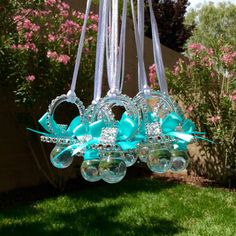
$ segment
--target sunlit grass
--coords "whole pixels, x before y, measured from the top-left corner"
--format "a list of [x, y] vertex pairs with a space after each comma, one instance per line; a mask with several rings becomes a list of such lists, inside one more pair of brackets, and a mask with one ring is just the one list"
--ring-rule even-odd
[[66, 194], [56, 197], [35, 202], [28, 205], [11, 208], [0, 212], [0, 235], [73, 235], [164, 235], [231, 235], [236, 235], [236, 194], [219, 189], [194, 187], [186, 185], [162, 182], [158, 180], [142, 179], [125, 181], [116, 185], [93, 186], [77, 192]]

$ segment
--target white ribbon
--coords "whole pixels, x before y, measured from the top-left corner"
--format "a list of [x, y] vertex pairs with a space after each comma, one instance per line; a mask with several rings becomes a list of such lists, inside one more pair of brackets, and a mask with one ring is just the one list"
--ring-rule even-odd
[[[144, 91], [145, 93], [149, 93], [150, 91], [147, 81], [147, 76], [146, 74], [144, 62], [142, 48], [139, 34], [137, 24], [136, 14], [135, 13], [133, 0], [130, 0], [131, 4], [131, 7], [133, 19], [134, 29], [136, 46], [137, 50], [137, 53], [139, 65], [139, 69], [140, 73], [138, 83], [139, 81], [139, 89], [140, 91]], [[142, 14], [141, 11], [140, 13]]]
[[118, 65], [117, 73], [118, 71], [117, 78], [117, 83], [116, 87], [120, 90], [118, 91], [121, 92], [123, 88], [125, 72], [125, 55], [126, 35], [126, 31], [127, 13], [127, 0], [123, 0], [123, 4], [122, 19], [121, 33], [120, 38], [119, 54], [118, 59]]
[[119, 46], [118, 43], [119, 34], [118, 27], [118, 0], [112, 0], [112, 7], [109, 11], [109, 27], [108, 27], [110, 31], [107, 31], [106, 40], [106, 45], [107, 73], [109, 87], [110, 89], [109, 94], [114, 95], [121, 92], [123, 87], [124, 80], [125, 58], [125, 46], [126, 30], [127, 8], [127, 0], [123, 1], [122, 19], [122, 23], [120, 35]]
[[[138, 30], [140, 41], [140, 43], [142, 55], [143, 58], [144, 48], [144, 1], [142, 0], [141, 1], [137, 1], [137, 6], [138, 16], [137, 14], [138, 20]], [[141, 66], [139, 61], [138, 64], [138, 72], [139, 90], [141, 91], [143, 88], [143, 81], [141, 70]]]
[[[145, 69], [143, 56], [144, 44], [144, 0], [138, 0], [137, 2], [138, 18], [138, 28], [137, 25], [136, 18], [134, 9], [134, 5], [133, 0], [129, 0], [131, 1], [132, 16], [133, 15], [134, 30], [136, 43], [138, 59], [138, 77], [139, 91], [143, 91], [148, 90], [148, 86], [146, 73]], [[168, 90], [163, 61], [162, 56], [160, 40], [159, 35], [158, 28], [154, 13], [153, 11], [152, 2], [151, 0], [148, 0], [151, 22], [152, 35], [153, 49], [153, 53], [156, 71], [157, 72], [157, 76], [160, 87], [160, 91], [164, 93], [164, 94], [168, 94]]]
[[105, 43], [106, 43], [105, 39], [107, 28], [108, 15], [109, 5], [109, 0], [100, 0], [99, 11], [99, 16], [98, 33], [97, 40], [96, 59], [95, 71], [94, 88], [94, 94], [93, 103], [95, 103], [101, 98], [102, 88], [102, 81], [104, 65], [104, 57]]
[[168, 90], [167, 81], [166, 81], [164, 65], [162, 55], [160, 40], [157, 23], [156, 20], [153, 9], [151, 0], [148, 0], [150, 13], [151, 23], [152, 32], [153, 50], [155, 66], [157, 74], [159, 84], [161, 92], [168, 95]]
[[110, 91], [112, 94], [117, 92], [116, 89], [116, 85], [117, 83], [116, 78], [117, 80], [117, 75], [118, 49], [118, 0], [112, 0], [112, 17], [111, 40], [110, 59], [111, 57], [110, 64], [111, 82], [111, 86]]
[[91, 4], [92, 0], [88, 0], [87, 3], [86, 7], [86, 11], [83, 25], [81, 33], [80, 40], [77, 52], [75, 65], [74, 68], [73, 77], [70, 89], [67, 94], [68, 97], [72, 102], [75, 101], [76, 96], [75, 91], [78, 74], [79, 69], [80, 65], [81, 57], [84, 43], [86, 30], [87, 23], [90, 11]]

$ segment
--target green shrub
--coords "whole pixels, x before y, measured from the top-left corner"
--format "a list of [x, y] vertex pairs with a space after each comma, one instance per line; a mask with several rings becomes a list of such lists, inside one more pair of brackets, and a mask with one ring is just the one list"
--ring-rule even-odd
[[[23, 4], [24, 7], [17, 5], [12, 6], [11, 16], [7, 18], [11, 26], [10, 32], [5, 32], [1, 38], [2, 48], [4, 47], [2, 60], [0, 61], [1, 71], [1, 80], [12, 85], [15, 91], [16, 99], [17, 103], [31, 109], [35, 108], [38, 112], [44, 109], [50, 102], [56, 96], [66, 92], [69, 88], [72, 77], [74, 64], [82, 26], [84, 17], [84, 13], [74, 10], [66, 3], [60, 0], [49, 0], [45, 1], [39, 1], [33, 4]], [[79, 88], [77, 92], [79, 96], [87, 102], [91, 99], [91, 89], [94, 70], [96, 38], [98, 16], [91, 13], [88, 21], [84, 50], [81, 63], [78, 80]]]
[[223, 165], [226, 172], [230, 175], [235, 175], [236, 165], [236, 160], [235, 156], [236, 150], [236, 48], [228, 45], [223, 45], [219, 50], [208, 48], [201, 44], [197, 43], [193, 43], [188, 45], [185, 55], [187, 56], [188, 61], [179, 60], [173, 71], [168, 71], [169, 86], [172, 94], [176, 95], [179, 101], [185, 105], [187, 114], [194, 120], [197, 125], [199, 130], [205, 132], [209, 139], [213, 140], [216, 144], [205, 143], [205, 151], [213, 155], [217, 156], [220, 161]]

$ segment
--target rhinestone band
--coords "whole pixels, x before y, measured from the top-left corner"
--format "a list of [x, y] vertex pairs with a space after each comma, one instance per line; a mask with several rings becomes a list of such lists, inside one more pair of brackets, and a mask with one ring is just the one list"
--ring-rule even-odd
[[115, 144], [117, 135], [118, 133], [118, 129], [114, 127], [110, 128], [103, 128], [101, 134], [100, 138], [99, 140], [100, 144], [104, 145], [108, 145], [113, 146]]
[[146, 125], [146, 135], [149, 137], [156, 137], [161, 135], [161, 128], [159, 122], [155, 122], [147, 124]]
[[[52, 118], [54, 113], [56, 109], [60, 104], [64, 102], [68, 102], [71, 103], [68, 99], [67, 95], [63, 94], [63, 95], [57, 97], [53, 100], [52, 101], [48, 108], [48, 114], [46, 120], [47, 118], [47, 124], [51, 132], [51, 133], [55, 134], [55, 132], [51, 123], [51, 118]], [[77, 107], [81, 116], [83, 116], [85, 109], [84, 105], [83, 104], [79, 98], [76, 98], [75, 102], [72, 104], [75, 104]], [[66, 133], [66, 130], [65, 131]]]
[[78, 138], [59, 138], [53, 137], [41, 136], [40, 138], [42, 142], [49, 143], [59, 144], [64, 145], [81, 144], [82, 144], [89, 141], [92, 137], [93, 136], [87, 135], [83, 135], [85, 136], [82, 136]]

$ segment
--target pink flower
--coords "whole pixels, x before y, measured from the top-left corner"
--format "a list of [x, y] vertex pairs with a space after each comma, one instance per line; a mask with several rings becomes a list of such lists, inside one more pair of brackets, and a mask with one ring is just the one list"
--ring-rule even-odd
[[64, 17], [65, 18], [67, 18], [69, 16], [69, 12], [66, 10], [62, 10], [61, 12], [60, 10], [60, 15]]
[[66, 20], [65, 23], [63, 23], [60, 27], [60, 31], [64, 32], [62, 33], [72, 34], [76, 32], [80, 31], [81, 26], [77, 23], [71, 20]]
[[52, 5], [56, 4], [56, 0], [45, 0], [45, 5], [48, 6], [54, 6]]
[[150, 81], [151, 81], [155, 80], [156, 76], [156, 71], [155, 64], [154, 64], [150, 66], [149, 69], [149, 75]]
[[41, 27], [33, 23], [28, 19], [26, 18], [24, 21], [22, 26], [24, 29], [34, 31], [34, 32], [39, 31], [40, 28]]
[[208, 56], [212, 56], [214, 52], [213, 49], [209, 48], [207, 48], [203, 45], [199, 43], [190, 43], [188, 46], [189, 51], [191, 52], [192, 56], [195, 56], [202, 52], [207, 53]]
[[48, 41], [50, 42], [54, 42], [56, 40], [56, 36], [52, 34], [49, 34], [48, 37]]
[[36, 25], [37, 24], [32, 24], [31, 29], [31, 30], [35, 32], [40, 30], [40, 26]]
[[187, 65], [187, 69], [190, 70], [196, 66], [196, 62], [194, 61], [189, 61], [191, 62]]
[[83, 51], [85, 54], [89, 53], [90, 49], [89, 51], [89, 48], [84, 48]]
[[156, 72], [155, 64], [154, 64], [150, 66], [149, 67], [149, 71], [152, 72]]
[[92, 36], [88, 38], [87, 41], [89, 43], [93, 41], [94, 39]]
[[24, 46], [24, 49], [29, 50], [31, 50], [35, 52], [38, 52], [38, 49], [34, 43], [27, 42]]
[[126, 74], [125, 83], [131, 80], [132, 78], [130, 74], [128, 74], [130, 73]]
[[29, 8], [27, 9], [23, 9], [19, 12], [23, 15], [29, 15], [32, 11], [33, 10]]
[[205, 49], [205, 46], [201, 45], [203, 44], [197, 43], [192, 43], [188, 45], [188, 48], [193, 50], [193, 51], [197, 50], [197, 51]]
[[98, 29], [98, 28], [97, 24], [92, 24], [90, 29], [94, 30], [92, 31], [97, 31]]
[[33, 10], [32, 13], [32, 15], [36, 17], [41, 16], [41, 12], [36, 10]]
[[17, 15], [13, 17], [13, 20], [16, 22], [21, 20], [22, 18], [22, 16], [21, 15]]
[[194, 107], [191, 103], [187, 108], [187, 112], [191, 113], [193, 111]]
[[13, 49], [17, 49], [17, 47], [14, 43], [13, 45], [11, 45], [12, 50]]
[[67, 3], [63, 2], [61, 2], [61, 5], [64, 10], [69, 10], [70, 8], [70, 7]]
[[36, 52], [38, 52], [38, 49], [34, 43], [28, 42], [27, 43], [23, 45], [24, 44], [19, 44], [16, 46], [17, 45], [12, 45], [12, 47], [10, 48], [15, 49], [24, 50], [28, 51], [29, 50]]
[[26, 80], [29, 82], [33, 82], [35, 80], [35, 76], [34, 75], [30, 75], [26, 77]]
[[232, 51], [232, 47], [230, 46], [224, 46], [220, 48], [220, 51], [224, 53], [228, 53]]
[[26, 32], [24, 38], [25, 36], [26, 41], [29, 42], [32, 40], [33, 32], [34, 31], [29, 31], [31, 32]]
[[215, 78], [216, 76], [215, 72], [211, 72], [210, 75], [211, 78]]
[[18, 44], [17, 47], [17, 49], [22, 50], [24, 49], [24, 45], [20, 44]]
[[232, 96], [231, 94], [230, 98], [232, 101], [236, 101], [236, 90], [234, 92], [233, 90]]
[[206, 56], [202, 58], [200, 62], [201, 65], [206, 67], [210, 67], [215, 63], [211, 60], [212, 59], [207, 56]]
[[51, 59], [55, 59], [53, 60], [57, 59], [58, 55], [57, 52], [53, 51], [48, 50], [50, 51], [47, 52], [47, 57]]
[[149, 81], [151, 85], [151, 87], [156, 87], [157, 86], [156, 73], [156, 68], [154, 63], [153, 65], [149, 66]]
[[18, 21], [17, 24], [16, 28], [18, 32], [22, 30], [23, 26], [23, 25], [22, 21]]
[[69, 38], [64, 38], [63, 41], [64, 45], [62, 46], [66, 45], [70, 45], [72, 43], [67, 39]]
[[91, 11], [90, 15], [91, 13], [90, 18], [90, 19], [94, 21], [98, 21], [98, 15], [91, 14], [93, 13]]
[[206, 48], [206, 50], [209, 56], [213, 56], [214, 54], [214, 50], [211, 48]]
[[218, 114], [217, 116], [212, 116], [208, 118], [208, 122], [209, 120], [210, 122], [215, 124], [219, 122], [221, 118]]
[[53, 11], [49, 10], [45, 11], [47, 10], [41, 10], [40, 12], [39, 10], [39, 15], [44, 16], [50, 15], [49, 14]]
[[174, 68], [173, 72], [172, 72], [175, 76], [179, 76], [178, 75], [180, 71], [180, 68], [177, 64]]
[[64, 65], [68, 64], [68, 63], [70, 59], [71, 58], [67, 55], [63, 54], [59, 56], [58, 56], [56, 60], [59, 62], [64, 64]]
[[85, 18], [85, 14], [84, 13], [80, 13], [79, 19], [80, 18], [82, 20], [86, 19]]
[[236, 50], [235, 52], [229, 53], [224, 54], [221, 58], [222, 62], [226, 64], [226, 65], [230, 65], [233, 64], [236, 57]]

